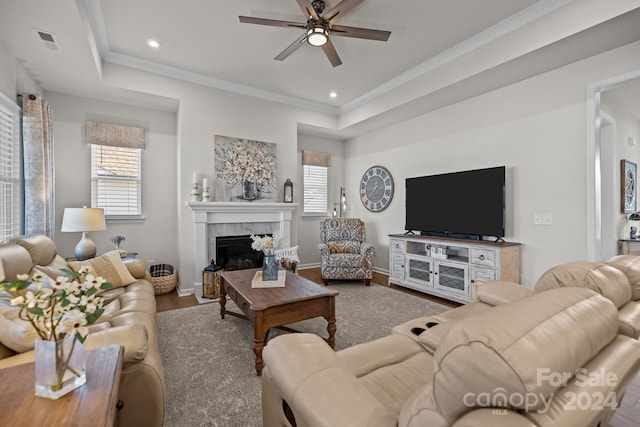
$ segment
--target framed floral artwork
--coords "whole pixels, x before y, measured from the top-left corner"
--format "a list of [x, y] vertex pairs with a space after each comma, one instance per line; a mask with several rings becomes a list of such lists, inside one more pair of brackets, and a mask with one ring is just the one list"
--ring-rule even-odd
[[225, 136], [215, 135], [215, 175], [217, 179], [215, 197], [216, 201], [276, 201], [277, 197], [276, 160], [276, 144]]
[[636, 163], [623, 159], [621, 162], [621, 207], [622, 213], [629, 213], [636, 212], [637, 208], [637, 167]]

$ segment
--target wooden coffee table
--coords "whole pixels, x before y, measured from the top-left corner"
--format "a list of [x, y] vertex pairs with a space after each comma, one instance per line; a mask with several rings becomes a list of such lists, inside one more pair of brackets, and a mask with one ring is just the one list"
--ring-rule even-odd
[[[290, 272], [286, 273], [285, 288], [251, 288], [251, 282], [255, 274], [260, 269], [246, 269], [220, 272], [221, 281], [220, 292], [220, 315], [223, 320], [226, 314], [252, 320], [254, 328], [254, 346], [256, 375], [261, 376], [264, 365], [262, 357], [262, 351], [265, 344], [266, 335], [269, 329], [308, 319], [322, 316], [328, 321], [327, 329], [329, 336], [326, 341], [334, 349], [336, 328], [335, 309], [335, 298], [339, 292], [321, 286], [305, 278]], [[245, 315], [228, 311], [225, 307], [227, 294]]]

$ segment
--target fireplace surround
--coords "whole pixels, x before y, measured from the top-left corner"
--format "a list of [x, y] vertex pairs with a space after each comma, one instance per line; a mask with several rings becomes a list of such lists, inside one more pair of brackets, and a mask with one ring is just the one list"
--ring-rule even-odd
[[192, 211], [194, 234], [194, 279], [194, 292], [197, 298], [202, 302], [202, 270], [210, 264], [211, 259], [217, 259], [216, 248], [216, 237], [258, 234], [262, 235], [269, 234], [279, 231], [281, 238], [281, 246], [286, 247], [291, 246], [291, 225], [293, 214], [298, 205], [294, 203], [240, 202], [186, 202], [187, 207]]

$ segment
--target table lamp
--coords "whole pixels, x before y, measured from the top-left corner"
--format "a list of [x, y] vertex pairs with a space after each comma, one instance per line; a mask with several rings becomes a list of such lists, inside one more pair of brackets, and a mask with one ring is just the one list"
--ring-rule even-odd
[[82, 237], [75, 248], [74, 253], [77, 260], [84, 260], [95, 257], [96, 253], [96, 246], [89, 238], [88, 232], [93, 231], [106, 230], [104, 211], [102, 208], [84, 208], [65, 208], [62, 221], [61, 232], [82, 232]]

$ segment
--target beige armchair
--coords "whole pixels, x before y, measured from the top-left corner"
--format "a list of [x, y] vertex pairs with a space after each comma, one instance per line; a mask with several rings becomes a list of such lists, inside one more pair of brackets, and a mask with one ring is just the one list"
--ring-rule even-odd
[[372, 276], [372, 258], [376, 249], [370, 244], [366, 242], [365, 226], [362, 220], [355, 218], [333, 218], [324, 220], [320, 224], [320, 243], [318, 247], [321, 253], [321, 275], [325, 285], [331, 280], [364, 280], [369, 287]]

